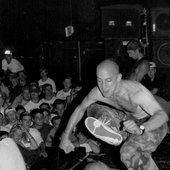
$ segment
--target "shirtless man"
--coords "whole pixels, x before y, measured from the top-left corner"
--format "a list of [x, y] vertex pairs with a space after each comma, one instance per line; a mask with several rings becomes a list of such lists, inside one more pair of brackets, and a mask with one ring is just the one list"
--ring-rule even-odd
[[[127, 114], [127, 119], [123, 120], [123, 127], [128, 133], [128, 139], [126, 139], [121, 147], [120, 154], [122, 162], [124, 163], [128, 170], [156, 170], [158, 169], [155, 163], [151, 157], [151, 153], [156, 150], [157, 147], [161, 142], [166, 135], [167, 131], [167, 125], [168, 117], [166, 113], [153, 96], [145, 87], [138, 82], [134, 81], [126, 80], [121, 80], [122, 76], [119, 71], [119, 68], [117, 64], [111, 60], [107, 59], [100, 63], [97, 67], [96, 73], [97, 75], [97, 86], [93, 88], [90, 92], [84, 99], [80, 105], [75, 109], [62, 136], [60, 146], [66, 153], [68, 153], [74, 150], [74, 145], [70, 142], [69, 137], [70, 134], [76, 125], [82, 118], [87, 108], [92, 104], [98, 101], [108, 104], [115, 108], [115, 110], [122, 111], [126, 116]], [[142, 122], [142, 126], [138, 126], [138, 121], [142, 120], [149, 116], [149, 118], [144, 122]], [[129, 114], [134, 119], [128, 119]], [[109, 133], [113, 130], [110, 128]], [[109, 127], [106, 128], [109, 129]]]

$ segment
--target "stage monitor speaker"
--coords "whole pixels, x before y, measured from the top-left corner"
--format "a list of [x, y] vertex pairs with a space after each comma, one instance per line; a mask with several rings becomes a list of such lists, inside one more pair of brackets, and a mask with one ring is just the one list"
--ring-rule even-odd
[[129, 5], [124, 4], [120, 5], [116, 5], [103, 7], [101, 8], [102, 16], [102, 37], [106, 39], [127, 39], [140, 38], [141, 36], [141, 15], [142, 7], [139, 5]]
[[152, 38], [159, 39], [161, 39], [170, 38], [170, 27], [169, 23], [170, 17], [169, 18], [170, 11], [169, 13], [170, 8], [164, 8], [166, 7], [162, 8], [164, 7], [160, 8], [152, 8], [151, 11], [151, 20], [152, 30], [151, 34]]
[[152, 40], [152, 51], [153, 57], [152, 59], [156, 64], [158, 68], [170, 68], [170, 39], [156, 39], [158, 40], [154, 39], [156, 40]]

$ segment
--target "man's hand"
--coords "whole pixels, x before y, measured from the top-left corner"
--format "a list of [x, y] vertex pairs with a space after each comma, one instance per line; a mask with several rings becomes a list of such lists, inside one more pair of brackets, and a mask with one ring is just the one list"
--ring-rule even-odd
[[71, 152], [72, 151], [74, 151], [75, 147], [74, 146], [68, 138], [67, 134], [66, 136], [65, 134], [65, 132], [62, 136], [60, 144], [60, 148], [63, 150], [65, 150], [63, 151], [67, 154]]
[[136, 123], [132, 120], [127, 120], [129, 121], [126, 121], [122, 124], [124, 124], [124, 130], [125, 130], [132, 134], [141, 135], [142, 133], [142, 131]]

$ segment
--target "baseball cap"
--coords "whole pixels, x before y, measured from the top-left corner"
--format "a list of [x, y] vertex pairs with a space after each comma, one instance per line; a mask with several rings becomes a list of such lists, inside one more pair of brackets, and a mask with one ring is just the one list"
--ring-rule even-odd
[[4, 53], [6, 55], [12, 55], [12, 52], [9, 50], [5, 50]]
[[9, 114], [8, 113], [13, 111], [16, 112], [16, 109], [13, 107], [8, 107], [5, 111], [5, 115]]
[[153, 62], [149, 62], [150, 66], [150, 68], [155, 68], [156, 66], [157, 65]]
[[38, 86], [34, 84], [30, 86], [30, 93], [33, 92], [39, 93], [40, 91], [39, 86]]

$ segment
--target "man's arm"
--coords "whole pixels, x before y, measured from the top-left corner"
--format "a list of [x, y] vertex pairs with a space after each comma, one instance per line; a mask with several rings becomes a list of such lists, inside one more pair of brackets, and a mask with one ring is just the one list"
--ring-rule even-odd
[[144, 94], [138, 96], [137, 101], [141, 103], [141, 107], [149, 114], [151, 115], [151, 117], [148, 121], [143, 124], [144, 128], [145, 126], [145, 131], [151, 131], [156, 129], [160, 127], [165, 123], [168, 121], [168, 116], [166, 112], [162, 107], [156, 100], [153, 95], [146, 90], [146, 93], [142, 93]]
[[[74, 146], [71, 143], [69, 139], [69, 137], [72, 131], [77, 124], [82, 118], [85, 112], [86, 108], [97, 101], [94, 96], [96, 96], [97, 88], [97, 87], [93, 89], [92, 90], [88, 95], [87, 95], [79, 106], [77, 106], [77, 107], [70, 118], [66, 128], [63, 134], [62, 135], [60, 146], [60, 148], [64, 150], [67, 154], [68, 153], [73, 150], [74, 150]], [[70, 146], [70, 150], [69, 148]]]
[[148, 73], [149, 69], [149, 65], [148, 61], [143, 61], [135, 70], [135, 71], [131, 74], [129, 79], [131, 80], [135, 80], [136, 81], [141, 82], [145, 75]]

